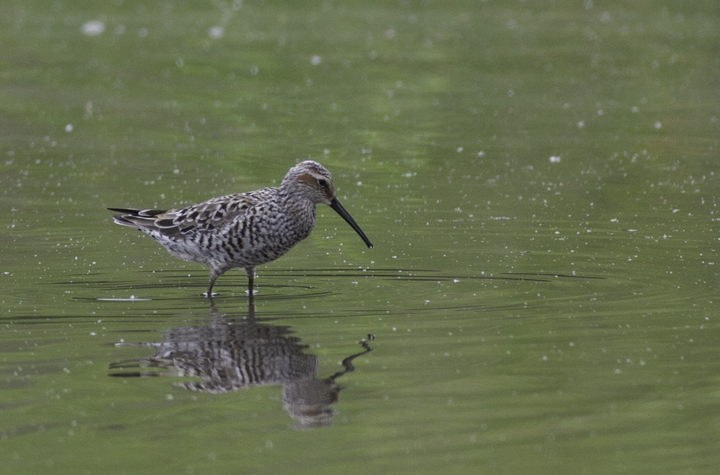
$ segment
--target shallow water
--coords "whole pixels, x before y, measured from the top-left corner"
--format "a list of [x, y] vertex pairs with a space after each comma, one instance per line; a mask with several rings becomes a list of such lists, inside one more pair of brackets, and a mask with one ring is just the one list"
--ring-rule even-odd
[[[1, 57], [0, 160], [0, 369], [0, 461], [15, 473], [340, 473], [478, 473], [714, 473], [718, 465], [720, 360], [717, 316], [719, 99], [718, 12], [714, 2], [614, 6], [556, 1], [552, 8], [523, 2], [367, 2], [270, 4], [245, 2], [93, 3], [6, 2], [0, 9]], [[370, 250], [331, 209], [320, 205], [315, 233], [284, 257], [258, 269], [255, 308], [249, 307], [244, 272], [232, 271], [219, 278], [213, 302], [201, 297], [210, 274], [202, 266], [176, 260], [145, 235], [112, 224], [107, 206], [175, 207], [226, 194], [278, 184], [292, 163], [309, 158], [322, 162], [332, 172], [340, 199], [376, 246]]]

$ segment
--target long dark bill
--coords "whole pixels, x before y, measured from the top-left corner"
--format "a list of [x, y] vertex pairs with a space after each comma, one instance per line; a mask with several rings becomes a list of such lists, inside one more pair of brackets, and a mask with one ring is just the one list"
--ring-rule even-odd
[[372, 244], [368, 238], [359, 226], [347, 211], [343, 207], [340, 203], [337, 198], [333, 198], [331, 202], [330, 207], [340, 215], [357, 233], [363, 240], [369, 248], [373, 248]]

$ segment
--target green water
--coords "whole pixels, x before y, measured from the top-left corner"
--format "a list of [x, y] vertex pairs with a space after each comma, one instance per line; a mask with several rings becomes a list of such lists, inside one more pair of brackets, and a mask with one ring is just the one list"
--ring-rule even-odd
[[[64, 2], [8, 0], [0, 8], [0, 467], [13, 473], [590, 473], [712, 474], [720, 464], [720, 338], [717, 311], [719, 280], [720, 11], [715, 1], [606, 2], [592, 1], [209, 2]], [[332, 210], [320, 205], [315, 233], [283, 258], [258, 269], [256, 310], [249, 311], [244, 272], [233, 270], [219, 279], [213, 306], [202, 296], [210, 272], [199, 265], [176, 260], [145, 235], [113, 225], [105, 207], [177, 207], [221, 195], [278, 184], [292, 164], [310, 157], [332, 171], [339, 198], [376, 246], [370, 250]], [[234, 370], [240, 354], [265, 342], [255, 367], [289, 371], [271, 351], [287, 352], [310, 384], [331, 390], [320, 417], [301, 418], [289, 402], [298, 385], [269, 378], [224, 392], [207, 390], [215, 381], [197, 368]]]

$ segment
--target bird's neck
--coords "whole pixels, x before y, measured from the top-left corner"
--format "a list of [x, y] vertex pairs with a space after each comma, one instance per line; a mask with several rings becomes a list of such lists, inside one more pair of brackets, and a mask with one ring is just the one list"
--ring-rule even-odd
[[308, 235], [314, 227], [316, 219], [316, 213], [315, 204], [310, 200], [305, 198], [301, 195], [293, 193], [284, 193], [281, 188], [280, 193], [283, 201], [287, 219], [294, 221], [297, 226], [305, 231]]

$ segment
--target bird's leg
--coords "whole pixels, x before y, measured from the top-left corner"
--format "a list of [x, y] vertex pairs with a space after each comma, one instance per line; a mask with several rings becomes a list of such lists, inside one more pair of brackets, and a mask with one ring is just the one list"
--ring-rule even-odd
[[202, 295], [211, 300], [213, 295], [212, 290], [214, 285], [219, 276], [223, 273], [222, 269], [211, 268], [210, 280], [209, 285], [207, 291]]
[[254, 294], [254, 283], [255, 271], [255, 267], [249, 267], [244, 269], [248, 278], [248, 292], [251, 298]]
[[210, 284], [206, 292], [203, 293], [202, 296], [212, 300], [213, 293], [212, 292], [213, 283], [210, 283]]
[[253, 316], [254, 314], [254, 296], [253, 283], [253, 279], [249, 279], [249, 292], [248, 296], [249, 296], [248, 300], [248, 304], [253, 310]]
[[211, 279], [207, 291], [202, 294], [205, 297], [209, 299], [212, 299], [213, 293], [212, 294], [212, 289], [214, 284], [214, 280]]

